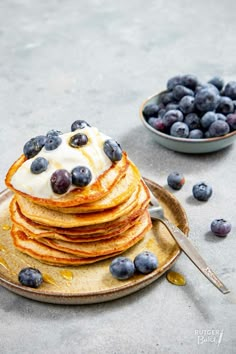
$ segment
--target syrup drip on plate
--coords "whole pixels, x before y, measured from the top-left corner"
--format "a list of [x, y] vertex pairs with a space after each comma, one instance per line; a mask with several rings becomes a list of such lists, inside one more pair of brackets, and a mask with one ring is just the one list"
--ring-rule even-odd
[[166, 276], [167, 280], [171, 283], [178, 286], [184, 286], [186, 283], [186, 281], [183, 275], [179, 273], [173, 271], [169, 271]]
[[5, 260], [1, 257], [0, 258], [0, 265], [4, 267], [5, 269], [9, 271], [10, 270], [8, 265]]
[[7, 231], [11, 229], [11, 226], [7, 224], [3, 224], [2, 226], [2, 230]]
[[63, 278], [70, 281], [73, 279], [73, 272], [69, 270], [64, 269], [66, 270], [61, 270], [60, 273]]
[[56, 282], [53, 278], [53, 277], [48, 274], [44, 273], [46, 274], [43, 274], [43, 279], [46, 283], [54, 285], [56, 285]]
[[5, 252], [6, 250], [6, 248], [2, 245], [0, 243], [0, 251]]

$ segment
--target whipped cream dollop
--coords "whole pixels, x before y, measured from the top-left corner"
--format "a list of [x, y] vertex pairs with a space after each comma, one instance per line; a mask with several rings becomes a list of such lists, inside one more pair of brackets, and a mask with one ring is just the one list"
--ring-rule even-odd
[[[65, 169], [70, 173], [76, 166], [84, 166], [90, 169], [92, 176], [91, 184], [95, 182], [99, 176], [111, 167], [112, 162], [105, 153], [103, 147], [105, 141], [112, 138], [102, 133], [95, 127], [86, 126], [85, 128], [76, 130], [72, 132], [59, 135], [63, 142], [55, 149], [47, 151], [44, 146], [36, 156], [25, 161], [16, 172], [12, 178], [11, 182], [14, 188], [22, 192], [35, 197], [50, 199], [56, 199], [62, 196], [53, 192], [51, 185], [50, 178], [55, 171], [59, 169]], [[37, 157], [43, 157], [49, 162], [46, 170], [39, 174], [33, 174], [31, 171], [31, 164]], [[88, 140], [87, 144], [79, 147], [73, 147], [69, 144], [71, 137], [79, 133], [87, 135]], [[67, 193], [76, 188], [79, 188], [72, 184], [67, 192]]]

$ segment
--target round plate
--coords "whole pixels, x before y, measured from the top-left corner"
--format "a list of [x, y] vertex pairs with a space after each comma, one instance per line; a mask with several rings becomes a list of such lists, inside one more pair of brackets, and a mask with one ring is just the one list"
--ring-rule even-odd
[[150, 97], [143, 102], [139, 110], [139, 114], [141, 121], [145, 128], [149, 131], [159, 144], [171, 150], [184, 153], [191, 154], [198, 154], [209, 153], [217, 151], [225, 148], [230, 145], [235, 141], [236, 137], [236, 130], [231, 132], [228, 134], [223, 136], [211, 138], [199, 139], [177, 138], [159, 131], [158, 131], [148, 124], [146, 120], [143, 115], [143, 110], [146, 106], [150, 104], [157, 103], [158, 105], [161, 96], [167, 92], [163, 91]]
[[[10, 234], [10, 227], [11, 223], [8, 209], [9, 203], [12, 197], [12, 192], [6, 190], [0, 193], [0, 284], [4, 287], [13, 292], [22, 296], [38, 301], [59, 304], [84, 304], [104, 302], [125, 296], [145, 287], [157, 279], [167, 271], [173, 264], [180, 254], [180, 250], [176, 243], [163, 225], [157, 221], [153, 222], [153, 228], [145, 235], [144, 239], [124, 253], [122, 255], [129, 257], [133, 260], [137, 254], [145, 250], [155, 253], [159, 261], [159, 265], [157, 269], [148, 275], [136, 274], [131, 278], [127, 280], [121, 281], [114, 279], [109, 272], [109, 268], [112, 258], [89, 265], [85, 265], [76, 267], [58, 267], [44, 264], [16, 250], [13, 245]], [[181, 205], [173, 195], [157, 184], [145, 178], [146, 182], [160, 202], [164, 209], [165, 215], [187, 235], [189, 229], [186, 215], [184, 210]], [[26, 287], [21, 285], [18, 280], [18, 272], [25, 267], [34, 267], [38, 269], [42, 272], [44, 279], [43, 284], [37, 289]]]

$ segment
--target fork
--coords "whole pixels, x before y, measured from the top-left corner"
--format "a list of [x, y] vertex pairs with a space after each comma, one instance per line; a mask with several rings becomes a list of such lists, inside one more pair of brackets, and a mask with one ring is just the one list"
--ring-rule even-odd
[[221, 281], [214, 272], [210, 268], [189, 239], [179, 228], [168, 220], [164, 215], [164, 211], [163, 209], [150, 189], [150, 188], [146, 179], [145, 182], [148, 187], [150, 193], [151, 201], [150, 200], [151, 205], [148, 209], [151, 217], [151, 219], [160, 221], [168, 230], [177, 243], [180, 248], [194, 264], [204, 275], [208, 280], [224, 294], [231, 292]]

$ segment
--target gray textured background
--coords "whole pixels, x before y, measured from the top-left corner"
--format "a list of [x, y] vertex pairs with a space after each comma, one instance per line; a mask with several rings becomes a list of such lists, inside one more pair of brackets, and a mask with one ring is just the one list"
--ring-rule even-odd
[[[77, 0], [62, 1], [2, 0], [0, 4], [0, 119], [1, 123], [0, 146], [1, 155], [0, 188], [4, 188], [4, 176], [13, 161], [21, 154], [23, 145], [30, 137], [44, 133], [52, 128], [68, 131], [73, 120], [85, 119], [106, 133], [116, 138], [145, 175], [166, 187], [166, 177], [173, 170], [180, 170], [186, 176], [186, 183], [183, 189], [175, 194], [186, 209], [191, 229], [191, 238], [208, 262], [231, 289], [235, 291], [235, 226], [229, 236], [223, 240], [212, 237], [208, 231], [211, 220], [217, 217], [223, 217], [235, 224], [236, 197], [235, 164], [236, 144], [222, 151], [204, 156], [190, 156], [169, 151], [157, 145], [140, 123], [138, 116], [139, 106], [146, 97], [164, 88], [168, 77], [180, 73], [194, 73], [203, 81], [216, 74], [221, 75], [227, 80], [236, 80], [235, 52], [236, 4], [235, 0], [190, 2], [186, 0], [129, 1]], [[187, 280], [186, 287], [174, 287], [163, 277], [147, 288], [125, 298], [108, 303], [86, 306], [57, 306], [34, 302], [20, 297], [0, 287], [0, 353], [95, 353], [99, 354], [180, 353], [221, 353], [232, 354], [235, 350], [235, 292], [225, 297], [207, 281], [183, 254], [173, 268], [184, 274]], [[214, 193], [209, 202], [201, 204], [193, 202], [191, 195], [192, 186], [201, 179], [213, 185]], [[223, 331], [222, 342], [218, 344], [205, 336], [207, 343], [198, 343], [197, 331], [214, 330]]]

